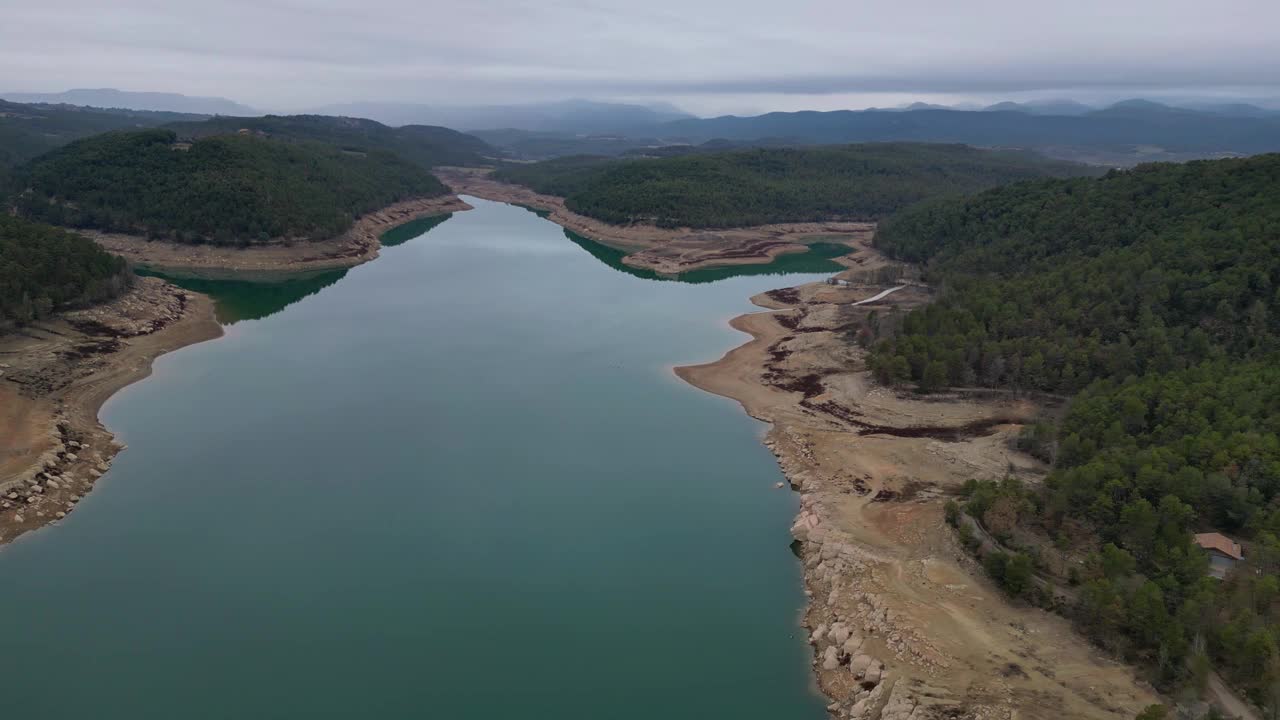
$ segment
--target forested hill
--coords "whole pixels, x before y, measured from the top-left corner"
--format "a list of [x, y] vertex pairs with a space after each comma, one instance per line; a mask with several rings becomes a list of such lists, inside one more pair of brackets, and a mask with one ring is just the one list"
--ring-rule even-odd
[[65, 105], [23, 104], [0, 100], [0, 174], [8, 168], [73, 140], [108, 131], [151, 127], [177, 121], [202, 119], [202, 116], [177, 113], [94, 108]]
[[895, 345], [894, 353], [906, 357], [917, 380], [930, 361], [946, 362], [948, 383], [1017, 385], [1031, 389], [1071, 393], [1097, 378], [1122, 379], [1130, 373], [1174, 369], [1181, 359], [1207, 360], [1210, 348], [1236, 355], [1273, 349], [1280, 307], [1280, 153], [1245, 159], [1149, 165], [1095, 179], [1054, 180], [1003, 187], [970, 198], [929, 203], [908, 210], [882, 224], [875, 241], [886, 253], [915, 262], [928, 261], [930, 275], [950, 289], [942, 301], [931, 306]]
[[182, 138], [199, 138], [236, 133], [242, 130], [277, 140], [328, 143], [347, 150], [389, 152], [426, 168], [446, 165], [475, 165], [484, 163], [486, 157], [497, 156], [499, 152], [477, 137], [443, 127], [422, 125], [409, 125], [393, 128], [374, 121], [360, 118], [307, 115], [277, 116], [270, 115], [263, 117], [218, 117], [196, 122], [179, 122], [166, 125]]
[[1111, 108], [1073, 116], [1042, 115], [1005, 111], [966, 111], [947, 109], [923, 109], [904, 112], [883, 110], [776, 112], [758, 116], [676, 120], [659, 126], [652, 134], [668, 137], [681, 137], [694, 142], [718, 138], [741, 141], [764, 137], [783, 138], [810, 143], [838, 143], [888, 141], [945, 142], [1040, 148], [1057, 156], [1094, 155], [1101, 152], [1120, 161], [1161, 150], [1176, 154], [1255, 153], [1280, 151], [1280, 117], [1238, 117], [1166, 107], [1153, 103], [1124, 103]]
[[568, 209], [611, 223], [653, 222], [661, 226], [723, 227], [824, 220], [877, 220], [923, 198], [954, 193], [968, 193], [1017, 180], [1095, 173], [1092, 169], [1024, 154], [982, 150], [960, 145], [888, 143], [796, 149], [760, 149], [653, 159], [621, 160], [585, 157], [560, 158], [539, 163], [502, 168], [495, 174], [498, 179], [527, 186], [539, 192], [565, 197]]
[[442, 195], [448, 190], [424, 168], [385, 152], [346, 151], [321, 143], [285, 142], [245, 135], [216, 136], [181, 144], [171, 130], [106, 133], [71, 143], [15, 169], [10, 184], [15, 207], [22, 216], [54, 224], [139, 234], [182, 241], [245, 244], [279, 238], [317, 240], [337, 235], [350, 227], [355, 217], [407, 198]]
[[[1280, 681], [1280, 319], [1280, 154], [1245, 159], [1150, 165], [1096, 179], [1043, 181], [999, 188], [965, 199], [912, 208], [882, 225], [875, 242], [890, 255], [928, 263], [927, 277], [941, 290], [937, 302], [906, 317], [899, 329], [883, 318], [868, 330], [880, 336], [869, 363], [883, 382], [916, 384], [926, 392], [948, 385], [978, 385], [1048, 391], [1074, 396], [1063, 418], [1046, 421], [1024, 436], [1023, 445], [1055, 465], [1046, 483], [1032, 490], [1013, 482], [977, 485], [966, 509], [1016, 549], [987, 566], [1012, 594], [1035, 599], [1043, 595], [1022, 571], [1033, 566], [1055, 583], [1076, 585], [1070, 613], [1095, 640], [1149, 666], [1161, 687], [1201, 683], [1209, 667], [1217, 668], [1261, 703], [1276, 707], [1274, 689]], [[1192, 544], [1192, 532], [1223, 532], [1246, 545], [1245, 561], [1221, 583], [1206, 577], [1206, 554]]]
[[64, 306], [90, 303], [114, 297], [129, 286], [133, 276], [123, 260], [106, 252], [90, 240], [64, 230], [23, 220], [0, 212], [0, 332], [11, 326], [46, 317], [54, 310]]

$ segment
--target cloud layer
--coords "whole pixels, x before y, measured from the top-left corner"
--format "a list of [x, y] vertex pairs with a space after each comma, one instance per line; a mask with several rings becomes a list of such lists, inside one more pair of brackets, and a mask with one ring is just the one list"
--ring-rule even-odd
[[55, 0], [12, 4], [0, 31], [0, 89], [41, 91], [100, 86], [226, 96], [270, 109], [352, 100], [385, 100], [456, 103], [538, 100], [574, 96], [678, 99], [708, 113], [758, 102], [802, 106], [815, 97], [844, 98], [899, 94], [983, 97], [1064, 91], [1107, 94], [1133, 89], [1210, 91], [1230, 87], [1259, 96], [1280, 95], [1280, 4], [1273, 1], [1089, 0], [1053, 4], [1031, 0], [916, 0], [777, 3], [747, 0], [613, 2], [609, 0], [476, 0], [470, 3], [398, 0], [111, 0]]

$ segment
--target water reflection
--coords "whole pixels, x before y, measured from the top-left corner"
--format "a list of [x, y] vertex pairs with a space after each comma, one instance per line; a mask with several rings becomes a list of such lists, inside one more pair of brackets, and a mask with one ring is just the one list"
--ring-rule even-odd
[[380, 241], [383, 247], [394, 247], [419, 237], [451, 218], [453, 213], [426, 217], [411, 221], [387, 231], [380, 236]]
[[651, 270], [632, 267], [623, 263], [622, 259], [627, 253], [592, 240], [565, 229], [566, 237], [594, 257], [615, 270], [646, 280], [669, 281], [696, 284], [709, 283], [737, 277], [761, 275], [780, 275], [802, 273], [838, 272], [844, 267], [832, 259], [851, 253], [850, 247], [839, 243], [817, 242], [809, 244], [809, 252], [781, 255], [768, 264], [715, 267], [683, 273], [677, 276], [662, 275]]
[[[138, 274], [159, 277], [183, 288], [208, 295], [214, 299], [217, 320], [225, 326], [248, 320], [257, 320], [276, 314], [289, 306], [317, 293], [341, 280], [348, 273], [349, 267], [331, 270], [306, 273], [283, 273], [273, 276], [258, 275], [253, 279], [210, 278], [169, 273], [153, 270], [139, 269]], [[384, 248], [397, 246], [424, 235], [453, 216], [449, 214], [421, 218], [393, 228], [382, 235], [380, 241]]]
[[187, 277], [142, 269], [137, 274], [159, 277], [183, 288], [208, 295], [214, 299], [216, 318], [225, 327], [241, 321], [262, 319], [279, 312], [287, 307], [332, 285], [348, 273], [347, 267], [318, 273], [282, 275], [278, 279], [264, 280], [240, 280]]
[[[232, 325], [238, 322], [266, 318], [336, 283], [346, 275], [349, 269], [341, 269], [301, 274], [282, 273], [276, 276], [257, 276], [253, 279], [220, 279], [182, 275], [140, 268], [139, 274], [160, 277], [186, 289], [208, 295], [215, 300], [217, 320], [224, 325]], [[628, 254], [565, 229], [564, 237], [613, 270], [646, 280], [701, 284], [745, 276], [837, 272], [843, 267], [832, 259], [849, 253], [850, 248], [840, 243], [818, 242], [810, 244], [808, 252], [782, 255], [769, 264], [729, 266], [692, 271], [675, 277], [625, 265], [621, 259]], [[392, 248], [421, 237], [451, 218], [452, 213], [415, 220], [392, 229], [380, 236], [383, 248]], [[524, 208], [545, 219], [549, 213], [531, 208]]]

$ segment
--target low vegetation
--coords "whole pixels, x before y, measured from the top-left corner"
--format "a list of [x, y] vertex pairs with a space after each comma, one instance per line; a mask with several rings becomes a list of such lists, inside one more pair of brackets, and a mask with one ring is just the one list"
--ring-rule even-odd
[[[1241, 159], [1144, 166], [1099, 178], [1026, 183], [910, 209], [882, 225], [875, 242], [890, 255], [927, 264], [928, 278], [940, 291], [936, 302], [903, 318], [899, 327], [882, 318], [872, 332], [871, 366], [882, 381], [931, 391], [960, 384], [1050, 392], [1072, 398], [1064, 413], [1027, 429], [1019, 444], [1053, 464], [1046, 482], [1031, 488], [1014, 480], [973, 482], [963, 509], [1000, 544], [983, 563], [1010, 594], [1036, 602], [1062, 605], [1091, 638], [1124, 657], [1147, 664], [1161, 687], [1201, 683], [1212, 667], [1264, 706], [1280, 706], [1280, 340], [1280, 154]], [[1222, 582], [1207, 576], [1207, 554], [1193, 543], [1192, 532], [1219, 531], [1244, 541], [1247, 556]], [[948, 513], [972, 546], [980, 544], [957, 506]]]
[[941, 195], [970, 193], [1013, 181], [1045, 177], [1093, 174], [1093, 169], [1019, 153], [987, 151], [964, 146], [894, 143], [796, 149], [780, 148], [692, 154], [675, 157], [624, 160], [582, 156], [501, 168], [496, 174], [497, 179], [527, 186], [539, 192], [564, 197], [568, 209], [614, 224], [645, 222], [667, 227], [684, 226], [702, 228], [829, 220], [876, 221], [920, 199]]
[[283, 142], [251, 135], [219, 135], [183, 144], [172, 130], [154, 130], [108, 133], [73, 142], [14, 170], [11, 183], [18, 214], [52, 224], [137, 234], [189, 243], [247, 244], [272, 240], [321, 240], [345, 231], [357, 216], [407, 198], [442, 195], [448, 190], [424, 168], [385, 152], [354, 152], [319, 143]]
[[133, 276], [123, 260], [104, 251], [90, 240], [65, 230], [27, 221], [0, 213], [0, 330], [47, 317], [56, 309], [101, 301], [117, 296], [131, 285]]

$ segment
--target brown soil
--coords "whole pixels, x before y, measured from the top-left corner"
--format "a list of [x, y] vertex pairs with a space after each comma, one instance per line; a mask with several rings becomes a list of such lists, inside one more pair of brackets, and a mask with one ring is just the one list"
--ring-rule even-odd
[[779, 255], [806, 251], [809, 243], [816, 241], [852, 243], [869, 239], [875, 224], [847, 222], [825, 222], [778, 224], [719, 230], [669, 229], [647, 224], [614, 225], [575, 213], [565, 207], [563, 198], [536, 193], [530, 189], [493, 180], [486, 169], [464, 168], [439, 168], [436, 173], [454, 192], [529, 207], [548, 212], [549, 219], [571, 231], [615, 248], [630, 252], [623, 260], [626, 265], [670, 275], [711, 267], [751, 264], [767, 264]]
[[389, 229], [419, 218], [472, 209], [469, 205], [452, 195], [400, 202], [360, 217], [348, 231], [339, 236], [320, 242], [276, 242], [243, 248], [184, 244], [165, 241], [150, 241], [143, 237], [90, 231], [78, 231], [93, 239], [109, 251], [122, 256], [135, 264], [160, 269], [187, 271], [216, 271], [235, 272], [242, 278], [245, 273], [313, 271], [353, 266], [377, 258], [380, 247], [379, 237]]
[[70, 513], [108, 467], [119, 448], [96, 417], [101, 405], [117, 390], [150, 374], [153, 359], [166, 352], [221, 335], [210, 298], [183, 290], [155, 278], [140, 278], [133, 289], [114, 301], [86, 310], [66, 313], [57, 319], [36, 323], [0, 337], [0, 463], [0, 545]]
[[[1010, 472], [1036, 483], [1046, 470], [1037, 461], [1012, 449], [1011, 440], [1038, 408], [1030, 400], [1013, 396], [966, 396], [922, 397], [875, 385], [864, 367], [864, 353], [847, 339], [847, 331], [874, 308], [882, 317], [928, 301], [928, 289], [914, 285], [870, 305], [849, 308], [848, 303], [873, 296], [887, 285], [832, 286], [818, 283], [755, 297], [762, 307], [790, 309], [739, 316], [731, 324], [753, 338], [714, 363], [676, 369], [678, 375], [701, 389], [738, 400], [750, 415], [773, 424], [766, 438], [792, 487], [801, 494], [801, 510], [792, 531], [803, 563], [808, 604], [804, 618], [815, 650], [814, 668], [833, 717], [880, 720], [940, 718], [1131, 718], [1159, 697], [1129, 669], [1101, 655], [1056, 615], [1009, 602], [959, 546], [943, 519], [944, 499], [970, 477], [998, 477]], [[863, 243], [842, 278], [907, 277]]]

